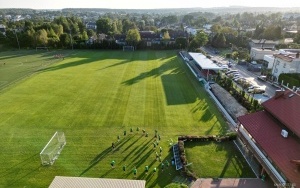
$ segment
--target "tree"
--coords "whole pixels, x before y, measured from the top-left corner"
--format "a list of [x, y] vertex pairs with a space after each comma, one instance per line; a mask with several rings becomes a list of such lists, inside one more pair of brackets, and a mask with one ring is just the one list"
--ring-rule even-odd
[[52, 23], [51, 26], [51, 27], [54, 31], [58, 37], [63, 33], [63, 26], [59, 24]]
[[44, 29], [40, 29], [42, 30], [38, 30], [36, 34], [37, 45], [39, 46], [40, 45], [46, 46], [48, 42], [48, 40], [47, 31]]
[[139, 24], [139, 28], [140, 30], [144, 30], [145, 26], [145, 21], [144, 20], [140, 20], [138, 24]]
[[199, 45], [200, 46], [204, 46], [208, 41], [208, 35], [202, 30], [200, 31], [198, 31], [195, 37], [196, 40]]
[[48, 39], [48, 44], [53, 47], [57, 47], [58, 41], [59, 43], [59, 38], [56, 34], [52, 28], [47, 32], [48, 34], [47, 33]]
[[88, 29], [87, 32], [88, 37], [95, 37], [96, 36], [96, 32], [93, 30], [92, 29]]
[[66, 47], [70, 45], [71, 41], [71, 39], [69, 35], [70, 34], [64, 33], [60, 35], [60, 43], [62, 47]]
[[136, 29], [136, 25], [133, 23], [135, 22], [133, 22], [128, 19], [124, 19], [122, 22], [122, 27], [123, 25], [122, 31], [123, 33], [127, 33], [130, 29]]
[[213, 46], [218, 48], [219, 47], [225, 47], [226, 45], [226, 39], [223, 33], [219, 33], [215, 35], [212, 40], [212, 44]]
[[281, 30], [282, 30], [280, 26], [274, 26], [272, 25], [268, 27], [264, 30], [262, 37], [263, 36], [264, 39], [274, 40], [281, 39], [282, 37]]
[[82, 35], [81, 36], [81, 40], [86, 40], [84, 41], [88, 40], [89, 37], [88, 36], [86, 31], [83, 31]]
[[139, 41], [141, 41], [141, 37], [139, 31], [136, 29], [130, 29], [127, 33], [126, 38], [126, 42], [131, 45], [136, 46]]
[[296, 43], [300, 44], [300, 31], [299, 29], [295, 37], [293, 38], [294, 42], [295, 43]]
[[190, 44], [189, 48], [193, 50], [200, 47], [205, 45], [208, 41], [208, 37], [206, 33], [202, 30], [200, 31], [198, 31], [196, 35], [192, 40], [190, 43]]
[[165, 41], [171, 40], [170, 39], [169, 32], [167, 31], [166, 30], [163, 34], [162, 40], [163, 39]]
[[178, 37], [177, 39], [176, 37], [175, 43], [178, 47], [180, 49], [185, 49], [187, 46], [187, 39], [183, 37]]
[[219, 24], [214, 24], [213, 26], [212, 24], [211, 31], [214, 33], [220, 33], [222, 29], [222, 26]]
[[108, 18], [101, 18], [96, 21], [97, 29], [97, 33], [101, 33], [108, 34], [111, 32], [111, 20]]
[[253, 38], [258, 39], [260, 39], [261, 38], [264, 31], [264, 30], [263, 26], [257, 25], [255, 30], [254, 33]]

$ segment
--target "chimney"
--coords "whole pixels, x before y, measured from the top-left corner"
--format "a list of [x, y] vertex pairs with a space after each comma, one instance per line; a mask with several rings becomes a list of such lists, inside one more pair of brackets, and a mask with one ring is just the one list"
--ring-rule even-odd
[[285, 90], [282, 88], [280, 89], [282, 90], [277, 90], [276, 89], [274, 98], [276, 99], [284, 95]]

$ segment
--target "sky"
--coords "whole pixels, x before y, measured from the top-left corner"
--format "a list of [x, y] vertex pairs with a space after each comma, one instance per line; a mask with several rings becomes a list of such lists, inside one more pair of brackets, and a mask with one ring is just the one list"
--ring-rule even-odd
[[300, 0], [286, 0], [282, 1], [278, 0], [218, 0], [84, 0], [21, 0], [0, 0], [0, 8], [21, 8], [44, 9], [51, 9], [74, 8], [100, 8], [123, 9], [148, 9], [171, 8], [183, 8], [200, 7], [204, 8], [219, 7], [240, 6], [257, 7], [300, 7]]

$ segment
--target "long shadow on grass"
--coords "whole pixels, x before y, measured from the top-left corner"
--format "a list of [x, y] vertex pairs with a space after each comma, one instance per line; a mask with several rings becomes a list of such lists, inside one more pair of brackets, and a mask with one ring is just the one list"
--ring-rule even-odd
[[[147, 187], [164, 187], [171, 183], [173, 179], [176, 175], [179, 175], [177, 171], [176, 171], [174, 166], [170, 165], [168, 168], [165, 164], [163, 171], [161, 168], [161, 163], [159, 163], [157, 167], [156, 165], [158, 175], [157, 179], [153, 182], [152, 183], [151, 185], [147, 185]], [[165, 163], [166, 160], [168, 160], [171, 165], [172, 152], [167, 153], [169, 154], [161, 161]], [[147, 182], [150, 182], [150, 178], [151, 180], [154, 174], [150, 170], [151, 174], [150, 172], [151, 175], [146, 177]]]
[[122, 82], [122, 84], [127, 85], [132, 85], [139, 82], [140, 81], [146, 78], [151, 77], [156, 77], [160, 76], [166, 72], [166, 71], [171, 70], [174, 72], [172, 73], [177, 73], [182, 70], [177, 66], [178, 64], [179, 63], [175, 61], [174, 62], [175, 58], [174, 56], [172, 59], [165, 63], [164, 63], [158, 67], [154, 68], [151, 70], [141, 73], [137, 76], [126, 81]]
[[29, 162], [34, 160], [32, 159], [39, 155], [39, 153], [37, 153], [20, 162], [14, 165], [7, 170], [1, 173], [1, 177], [10, 176], [12, 174], [14, 174], [16, 169], [19, 169], [25, 166], [26, 164], [27, 166]]
[[17, 179], [15, 175], [14, 178], [16, 178], [12, 181], [9, 181], [8, 187], [15, 187], [12, 185], [18, 184], [19, 181], [26, 178], [27, 176], [35, 172], [38, 172], [41, 166], [36, 167], [38, 168], [34, 168], [29, 171], [29, 172], [18, 178]]
[[[112, 148], [110, 147], [107, 148], [96, 156], [90, 163], [90, 165], [78, 176], [82, 176], [83, 175], [96, 165], [103, 159], [104, 159], [107, 154], [111, 152], [112, 152]], [[132, 137], [126, 137], [126, 138], [121, 140], [117, 145], [115, 149], [116, 150], [117, 150], [129, 141]]]
[[130, 56], [129, 57], [127, 53], [123, 55], [121, 54], [120, 56], [120, 51], [117, 56], [117, 51], [111, 51], [111, 53], [106, 52], [108, 51], [103, 51], [106, 53], [99, 53], [99, 51], [83, 51], [89, 53], [89, 57], [88, 55], [84, 53], [80, 53], [76, 56], [73, 57], [84, 58], [83, 60], [68, 62], [70, 63], [65, 63], [50, 67], [45, 68], [40, 70], [41, 71], [53, 71], [72, 67], [79, 66], [85, 64], [93, 63], [97, 60], [106, 59], [113, 59], [111, 60], [120, 59], [124, 61], [117, 63], [108, 66], [102, 69], [121, 65], [132, 62], [134, 59], [135, 61], [142, 60], [150, 60], [151, 58], [155, 59], [155, 56], [146, 56], [145, 58], [141, 58], [138, 54], [143, 53], [148, 54], [146, 53], [151, 53], [151, 51], [147, 52], [148, 51], [137, 53], [133, 53], [133, 57]]
[[[143, 137], [144, 136], [141, 136], [134, 141], [128, 146], [124, 149], [124, 151], [128, 150], [130, 148], [137, 142], [139, 142], [137, 141]], [[127, 161], [126, 160], [129, 156], [133, 154], [133, 152], [139, 147], [137, 146], [132, 150], [131, 150], [129, 154], [128, 154], [124, 157], [123, 161]]]

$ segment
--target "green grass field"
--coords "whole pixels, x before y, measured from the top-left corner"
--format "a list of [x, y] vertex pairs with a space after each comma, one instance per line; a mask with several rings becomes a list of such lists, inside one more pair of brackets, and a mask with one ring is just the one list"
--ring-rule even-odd
[[228, 178], [237, 177], [252, 178], [256, 178], [255, 174], [248, 168], [250, 168], [240, 152], [237, 152], [237, 149], [233, 142], [228, 142], [219, 143], [215, 142], [207, 142], [197, 143], [185, 142], [185, 149], [187, 157], [192, 164], [188, 167], [199, 177], [216, 178]]
[[[1, 139], [0, 146], [1, 150], [0, 161], [0, 187], [47, 187], [55, 176], [71, 176], [134, 179], [132, 169], [137, 166], [138, 172], [138, 179], [145, 179], [148, 187], [163, 187], [172, 182], [173, 177], [180, 175], [171, 167], [163, 171], [159, 170], [154, 174], [144, 174], [144, 166], [149, 165], [151, 170], [155, 167], [160, 168], [160, 163], [155, 160], [155, 151], [152, 146], [154, 130], [158, 130], [162, 139], [159, 146], [163, 147], [162, 160], [171, 159], [171, 154], [168, 150], [170, 138], [176, 141], [178, 135], [190, 134], [195, 135], [221, 134], [227, 132], [227, 125], [217, 108], [207, 95], [203, 88], [198, 84], [186, 66], [174, 51], [141, 51], [133, 52], [111, 51], [84, 51], [64, 52], [70, 55], [63, 60], [53, 59], [53, 52], [42, 53], [24, 51], [21, 55], [11, 52], [0, 53], [1, 57], [1, 62], [6, 61], [5, 65], [0, 66], [0, 81], [14, 82], [20, 80], [14, 84], [6, 84], [4, 89], [0, 90], [0, 135]], [[57, 129], [64, 132], [68, 143], [53, 166], [45, 167], [41, 165], [39, 153]], [[240, 171], [250, 169], [241, 169], [238, 165], [236, 171], [226, 171], [226, 177], [239, 175]], [[117, 145], [115, 151], [111, 151], [111, 143], [117, 141], [117, 135], [121, 135], [121, 140]], [[149, 138], [142, 136], [141, 129], [145, 129], [149, 134]], [[113, 170], [110, 166], [111, 159], [116, 161], [116, 166]], [[121, 170], [123, 165], [128, 165], [125, 173]], [[202, 154], [204, 150], [198, 150], [195, 155]], [[123, 130], [127, 130], [127, 136], [123, 136]], [[46, 61], [52, 62], [47, 65], [42, 64]], [[129, 128], [133, 128], [134, 132], [130, 134]], [[141, 131], [135, 131], [138, 126]]]

